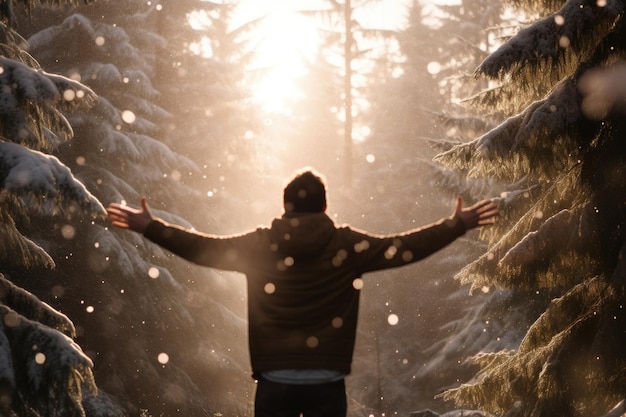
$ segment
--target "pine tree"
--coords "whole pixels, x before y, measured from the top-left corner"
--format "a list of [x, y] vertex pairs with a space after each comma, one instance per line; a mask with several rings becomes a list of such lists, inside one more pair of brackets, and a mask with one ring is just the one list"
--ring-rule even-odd
[[[47, 298], [49, 303], [59, 306], [76, 324], [77, 339], [93, 363], [100, 394], [113, 396], [118, 409], [108, 415], [136, 414], [204, 416], [228, 410], [245, 410], [248, 406], [247, 388], [253, 384], [247, 370], [243, 320], [226, 306], [224, 299], [232, 299], [221, 275], [195, 269], [130, 232], [110, 229], [106, 222], [71, 222], [59, 221], [37, 223], [35, 241], [45, 242], [56, 267], [45, 273], [46, 281], [31, 282], [22, 270], [12, 275], [16, 282]], [[97, 102], [89, 111], [64, 114], [74, 133], [73, 139], [54, 148], [55, 156], [68, 165], [91, 193], [104, 204], [114, 201], [138, 202], [141, 195], [148, 195], [155, 214], [177, 223], [188, 224], [182, 217], [192, 212], [197, 216], [201, 211], [191, 209], [185, 202], [200, 199], [197, 184], [202, 182], [202, 169], [195, 161], [173, 149], [182, 133], [173, 135], [171, 128], [178, 115], [172, 111], [183, 107], [175, 94], [163, 96], [189, 84], [194, 75], [168, 78], [170, 67], [183, 72], [188, 63], [175, 53], [181, 45], [165, 37], [174, 20], [179, 19], [180, 32], [188, 31], [185, 11], [208, 6], [199, 2], [103, 1], [54, 13], [48, 9], [36, 8], [28, 25], [30, 51], [46, 69], [85, 83], [97, 96]], [[194, 147], [180, 147], [185, 153]]]
[[625, 149], [622, 138], [624, 130], [623, 60], [625, 55], [624, 1], [579, 1], [559, 2], [515, 1], [514, 5], [541, 12], [542, 16], [519, 32], [483, 61], [477, 70], [477, 75], [499, 81], [499, 86], [477, 96], [473, 103], [490, 108], [501, 108], [515, 112], [499, 125], [471, 142], [456, 146], [436, 158], [446, 166], [467, 171], [470, 176], [493, 176], [516, 186], [502, 198], [503, 214], [499, 226], [492, 229], [492, 244], [488, 253], [463, 269], [458, 278], [476, 288], [500, 286], [521, 291], [551, 293], [552, 301], [531, 326], [516, 349], [483, 354], [477, 357], [481, 370], [476, 380], [444, 394], [460, 403], [499, 413], [509, 411], [528, 416], [575, 416], [602, 415], [623, 399], [626, 380], [625, 344], [626, 320], [623, 307], [625, 293], [624, 244]]
[[[40, 271], [55, 267], [56, 261], [49, 251], [49, 242], [37, 239], [39, 225], [60, 222], [89, 222], [105, 213], [102, 205], [59, 159], [49, 153], [72, 138], [73, 130], [65, 115], [92, 106], [97, 98], [93, 91], [77, 81], [42, 70], [39, 64], [27, 51], [27, 41], [12, 28], [16, 21], [11, 2], [4, 2], [0, 27], [2, 56], [0, 60], [0, 136], [0, 216], [2, 223], [0, 238], [0, 308], [1, 323], [0, 342], [1, 379], [0, 413], [5, 416], [45, 416], [49, 415], [86, 416], [115, 415], [117, 409], [108, 396], [97, 389], [92, 371], [93, 362], [76, 343], [77, 330], [68, 316], [56, 310], [36, 296], [13, 282], [15, 275], [27, 276], [32, 281], [39, 280], [46, 275]], [[72, 233], [71, 228], [65, 228], [62, 233]]]

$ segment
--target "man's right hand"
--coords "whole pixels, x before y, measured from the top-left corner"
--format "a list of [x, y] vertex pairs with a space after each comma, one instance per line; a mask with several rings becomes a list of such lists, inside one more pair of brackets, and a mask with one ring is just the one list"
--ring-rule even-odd
[[127, 229], [143, 234], [149, 224], [154, 220], [149, 208], [145, 197], [142, 197], [141, 202], [141, 209], [135, 209], [125, 205], [116, 203], [111, 203], [107, 209], [107, 214], [113, 225], [120, 228]]

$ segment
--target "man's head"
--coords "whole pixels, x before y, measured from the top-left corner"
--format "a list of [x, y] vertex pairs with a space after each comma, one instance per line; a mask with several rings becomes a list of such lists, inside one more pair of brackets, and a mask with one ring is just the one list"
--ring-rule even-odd
[[295, 212], [324, 212], [326, 209], [326, 191], [323, 177], [315, 172], [311, 169], [307, 169], [298, 172], [287, 185], [284, 190], [284, 209], [286, 213]]

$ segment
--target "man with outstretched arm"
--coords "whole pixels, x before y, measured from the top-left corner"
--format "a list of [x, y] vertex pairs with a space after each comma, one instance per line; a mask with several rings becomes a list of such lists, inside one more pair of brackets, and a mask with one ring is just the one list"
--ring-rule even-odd
[[219, 236], [202, 233], [171, 224], [153, 216], [144, 197], [139, 210], [112, 202], [106, 211], [114, 226], [137, 232], [171, 252], [199, 265], [244, 273], [247, 281], [249, 347], [253, 376], [258, 382], [255, 400], [255, 417], [345, 417], [347, 410], [344, 379], [350, 372], [356, 332], [361, 278], [364, 273], [403, 266], [418, 261], [443, 248], [469, 230], [493, 224], [498, 213], [497, 203], [487, 199], [465, 208], [462, 199], [458, 198], [453, 215], [428, 226], [393, 235], [375, 235], [347, 226], [337, 226], [326, 213], [326, 189], [323, 177], [310, 169], [296, 174], [284, 189], [284, 213], [267, 227], [262, 227], [239, 235]]

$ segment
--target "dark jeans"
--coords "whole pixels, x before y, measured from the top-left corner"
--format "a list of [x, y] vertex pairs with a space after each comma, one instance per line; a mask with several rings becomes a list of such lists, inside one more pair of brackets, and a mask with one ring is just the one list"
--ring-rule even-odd
[[297, 385], [277, 383], [262, 379], [258, 381], [255, 400], [255, 417], [297, 417], [301, 416], [306, 417], [346, 417], [347, 405], [344, 380], [323, 384]]

